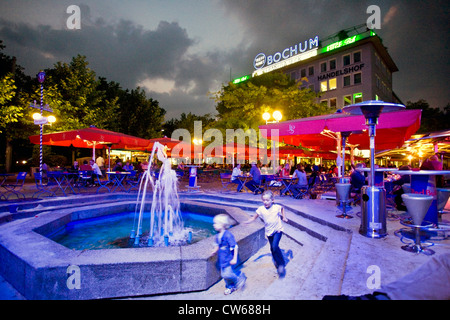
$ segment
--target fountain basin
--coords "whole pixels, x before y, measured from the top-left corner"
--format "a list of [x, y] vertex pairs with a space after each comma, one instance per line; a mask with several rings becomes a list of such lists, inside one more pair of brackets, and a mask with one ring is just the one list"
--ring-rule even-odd
[[[43, 236], [73, 221], [132, 210], [135, 208], [136, 201], [123, 201], [109, 204], [92, 205], [88, 207], [57, 210], [40, 213], [35, 217], [13, 221], [0, 226], [0, 273], [10, 283], [27, 299], [95, 299], [147, 295], [205, 290], [220, 280], [220, 272], [216, 266], [217, 256], [211, 254], [215, 238], [210, 237], [190, 245], [175, 247], [154, 247], [92, 250], [71, 250]], [[220, 213], [227, 213], [238, 223], [232, 229], [239, 246], [239, 259], [243, 262], [258, 251], [266, 243], [262, 222], [243, 226], [242, 222], [248, 219], [248, 215], [238, 208], [182, 200], [180, 209], [214, 216]]]

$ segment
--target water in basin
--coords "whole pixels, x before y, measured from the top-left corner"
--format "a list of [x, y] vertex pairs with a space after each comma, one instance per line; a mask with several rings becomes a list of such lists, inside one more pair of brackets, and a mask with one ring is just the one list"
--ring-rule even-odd
[[[129, 248], [143, 246], [147, 246], [146, 239], [149, 227], [144, 232], [139, 245], [134, 245], [134, 240], [130, 238], [130, 228], [133, 224], [134, 212], [124, 212], [106, 216], [71, 222], [46, 236], [54, 241], [71, 249], [80, 250], [107, 249]], [[192, 232], [191, 244], [213, 235], [217, 232], [213, 228], [213, 217], [211, 216], [190, 212], [181, 212], [183, 218], [185, 229]], [[183, 241], [178, 243], [172, 243], [169, 245], [184, 245], [187, 241]], [[147, 211], [145, 215], [151, 215]]]

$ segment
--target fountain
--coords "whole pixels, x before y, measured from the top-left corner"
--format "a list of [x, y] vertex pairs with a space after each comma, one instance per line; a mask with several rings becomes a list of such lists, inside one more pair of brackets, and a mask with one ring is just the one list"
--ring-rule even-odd
[[[210, 236], [186, 245], [178, 245], [177, 240], [189, 242], [189, 229], [185, 228], [180, 212], [192, 212], [206, 215], [212, 218], [216, 214], [228, 214], [236, 223], [233, 227], [233, 232], [239, 245], [239, 258], [244, 262], [266, 244], [263, 224], [242, 225], [249, 217], [242, 209], [226, 205], [202, 203], [191, 201], [189, 195], [183, 195], [181, 204], [177, 190], [176, 173], [171, 169], [163, 145], [157, 144], [152, 151], [152, 158], [155, 154], [164, 163], [155, 181], [150, 170], [141, 180], [138, 197], [131, 199], [130, 194], [96, 195], [88, 198], [73, 197], [74, 204], [69, 204], [70, 199], [63, 199], [57, 204], [54, 199], [41, 201], [32, 204], [42, 206], [42, 210], [31, 209], [34, 213], [26, 218], [0, 225], [0, 274], [27, 299], [96, 299], [197, 291], [205, 290], [218, 281], [221, 277], [216, 265], [217, 256], [212, 254], [211, 249], [214, 245], [214, 237]], [[46, 236], [62, 229], [69, 228], [72, 223], [84, 224], [88, 219], [105, 217], [126, 212], [134, 212], [133, 233], [135, 243], [145, 242], [144, 221], [148, 215], [150, 208], [151, 214], [147, 245], [113, 249], [84, 250], [71, 249]], [[152, 202], [145, 201], [150, 185], [153, 189]]]
[[[148, 187], [151, 186], [153, 192], [150, 215], [150, 223], [148, 239], [148, 246], [159, 246], [163, 245], [167, 246], [171, 243], [180, 243], [191, 237], [189, 230], [185, 230], [182, 218], [180, 212], [180, 204], [177, 187], [177, 179], [176, 172], [172, 170], [170, 161], [167, 157], [164, 146], [158, 142], [155, 142], [148, 162], [151, 163], [156, 153], [157, 158], [162, 164], [159, 174], [154, 173], [151, 166], [144, 174], [139, 189], [135, 212], [135, 218], [130, 238], [134, 240], [134, 244], [138, 245], [143, 234], [144, 212]], [[153, 177], [157, 177], [156, 181]]]

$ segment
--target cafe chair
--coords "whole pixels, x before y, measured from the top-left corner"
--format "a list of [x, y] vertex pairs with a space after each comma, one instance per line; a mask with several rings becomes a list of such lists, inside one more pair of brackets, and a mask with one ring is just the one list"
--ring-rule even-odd
[[220, 178], [222, 186], [221, 192], [223, 192], [232, 191], [229, 189], [229, 185], [231, 184], [231, 174], [227, 173], [220, 173]]
[[136, 175], [138, 176], [132, 177], [135, 179], [128, 179], [126, 180], [128, 185], [130, 185], [130, 187], [127, 191], [128, 193], [132, 190], [134, 189], [139, 190], [139, 188], [143, 175], [143, 173], [140, 173]]
[[50, 195], [48, 196], [55, 196], [55, 193], [49, 189], [52, 187], [42, 181], [42, 177], [40, 173], [38, 172], [36, 173], [34, 173], [35, 182], [37, 190], [32, 196], [33, 199], [36, 198], [41, 195], [47, 193]]
[[304, 197], [308, 196], [309, 192], [309, 185], [305, 185], [299, 186], [300, 185], [296, 185], [292, 186], [291, 190], [295, 199], [301, 199]]
[[104, 180], [100, 179], [100, 175], [97, 175], [97, 183], [98, 185], [96, 193], [98, 194], [100, 190], [104, 188], [109, 192], [111, 192], [110, 188], [107, 186], [112, 182], [108, 179]]
[[86, 189], [92, 182], [92, 175], [93, 171], [87, 170], [81, 170], [83, 171], [79, 171], [79, 175], [78, 182], [79, 182], [77, 185], [79, 190], [81, 188], [79, 187]]
[[255, 195], [259, 193], [263, 193], [264, 192], [265, 182], [265, 178], [261, 176], [260, 179], [259, 183], [256, 183], [252, 185], [255, 187], [254, 192]]
[[8, 200], [10, 195], [15, 194], [19, 200], [19, 195], [21, 195], [25, 200], [25, 196], [22, 191], [27, 174], [27, 172], [19, 172], [16, 178], [16, 182], [12, 184], [3, 184], [2, 187], [4, 187], [7, 191], [4, 195], [7, 200]]

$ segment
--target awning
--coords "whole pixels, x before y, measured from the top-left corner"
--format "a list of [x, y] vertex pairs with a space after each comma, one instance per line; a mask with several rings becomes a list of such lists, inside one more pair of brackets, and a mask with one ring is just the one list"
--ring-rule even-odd
[[[292, 120], [259, 126], [260, 131], [262, 136], [268, 139], [274, 139], [278, 138], [278, 141], [289, 145], [306, 147], [316, 150], [328, 151], [336, 149], [336, 140], [320, 134], [326, 129], [335, 132], [354, 132], [348, 137], [347, 142], [353, 145], [358, 145], [359, 149], [370, 149], [370, 141], [367, 129], [365, 117], [362, 115], [350, 115], [343, 113], [336, 113], [325, 115]], [[410, 138], [420, 127], [421, 110], [404, 110], [385, 113], [381, 113], [376, 128], [376, 141], [375, 150], [381, 150], [392, 149], [402, 146], [404, 142]]]

